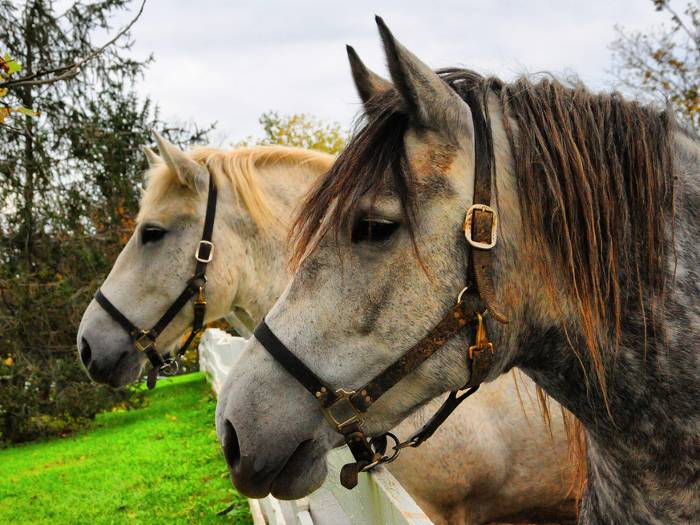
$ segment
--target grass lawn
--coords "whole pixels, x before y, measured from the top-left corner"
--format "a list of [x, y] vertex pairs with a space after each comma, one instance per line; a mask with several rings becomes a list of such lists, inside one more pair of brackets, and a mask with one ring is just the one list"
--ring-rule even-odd
[[[252, 523], [246, 500], [232, 489], [216, 438], [214, 426], [215, 401], [202, 374], [197, 373], [159, 381], [157, 388], [149, 393], [149, 404], [143, 409], [100, 414], [90, 429], [71, 437], [13, 447], [0, 451], [0, 524], [53, 523], [57, 524], [182, 523]], [[235, 501], [238, 506], [228, 515], [220, 517], [215, 514]]]

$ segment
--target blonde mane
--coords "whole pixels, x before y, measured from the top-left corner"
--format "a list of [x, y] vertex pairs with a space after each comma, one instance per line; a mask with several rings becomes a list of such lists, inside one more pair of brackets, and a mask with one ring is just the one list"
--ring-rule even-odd
[[[224, 150], [207, 146], [199, 147], [185, 153], [188, 157], [206, 168], [215, 179], [218, 186], [229, 185], [239, 204], [247, 210], [255, 224], [263, 229], [280, 226], [278, 217], [271, 208], [257, 178], [259, 170], [266, 167], [286, 167], [294, 169], [308, 168], [316, 177], [324, 174], [331, 166], [336, 158], [332, 155], [313, 150], [283, 146], [262, 146], [242, 147], [231, 150]], [[142, 199], [139, 220], [144, 211], [166, 197], [175, 187], [184, 188], [191, 192], [193, 188], [186, 188], [178, 178], [177, 174], [164, 163], [151, 168], [147, 174], [147, 185]]]

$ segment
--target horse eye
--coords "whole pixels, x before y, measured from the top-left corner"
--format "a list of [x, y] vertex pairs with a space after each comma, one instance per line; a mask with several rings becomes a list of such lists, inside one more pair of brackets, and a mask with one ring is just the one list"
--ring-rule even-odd
[[357, 221], [353, 228], [352, 235], [352, 242], [355, 243], [367, 241], [368, 242], [380, 242], [387, 241], [399, 227], [399, 223], [394, 222], [383, 218], [371, 218], [365, 217]]
[[167, 232], [167, 231], [159, 227], [153, 226], [146, 226], [142, 229], [141, 236], [142, 244], [146, 244], [151, 242], [155, 242], [161, 240]]

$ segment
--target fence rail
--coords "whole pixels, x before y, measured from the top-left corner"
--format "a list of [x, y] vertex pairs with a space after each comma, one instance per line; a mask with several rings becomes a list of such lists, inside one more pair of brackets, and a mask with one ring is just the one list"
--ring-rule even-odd
[[[258, 500], [250, 498], [249, 502], [255, 525], [362, 525], [378, 523], [390, 525], [431, 525], [431, 521], [394, 477], [383, 467], [376, 468], [371, 474], [361, 476], [357, 487], [350, 492], [339, 484], [339, 472], [342, 465], [352, 460], [350, 453], [344, 448], [330, 452], [328, 459], [329, 473], [323, 486], [307, 498], [293, 501], [280, 501], [271, 496]], [[207, 329], [199, 344], [200, 367], [210, 378], [214, 392], [219, 392], [228, 373], [234, 368], [246, 342], [243, 338], [232, 336], [219, 329]]]

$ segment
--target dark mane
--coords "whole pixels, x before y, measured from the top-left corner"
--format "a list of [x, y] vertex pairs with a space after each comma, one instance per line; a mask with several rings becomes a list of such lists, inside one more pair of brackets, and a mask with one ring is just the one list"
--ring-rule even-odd
[[305, 254], [314, 249], [318, 241], [329, 229], [337, 236], [342, 232], [350, 234], [353, 219], [362, 198], [367, 195], [376, 195], [383, 189], [392, 189], [400, 199], [405, 221], [412, 235], [416, 213], [414, 180], [408, 165], [404, 143], [404, 136], [410, 125], [408, 115], [402, 110], [399, 97], [393, 90], [376, 97], [371, 102], [373, 109], [360, 117], [353, 137], [326, 175], [322, 177], [304, 201], [290, 231], [290, 240], [293, 245], [292, 266], [297, 266]]
[[[621, 311], [631, 307], [647, 320], [654, 312], [650, 305], [663, 294], [666, 257], [664, 234], [673, 209], [673, 168], [670, 134], [674, 125], [668, 114], [624, 99], [618, 94], [593, 94], [581, 85], [567, 85], [547, 77], [535, 83], [524, 77], [510, 84], [466, 70], [448, 69], [437, 72], [463, 98], [476, 95], [484, 102], [491, 92], [499, 98], [505, 115], [504, 124], [512, 152], [515, 175], [526, 236], [541, 251], [545, 245], [566, 277], [565, 287], [577, 306], [580, 325], [602, 386], [603, 367], [598, 349], [602, 336], [620, 337]], [[298, 263], [326, 231], [349, 232], [361, 198], [390, 184], [400, 197], [410, 232], [417, 216], [414, 179], [405, 156], [404, 135], [412, 123], [394, 90], [373, 99], [355, 135], [334, 165], [306, 199], [293, 226], [290, 239], [296, 244], [293, 260]]]

